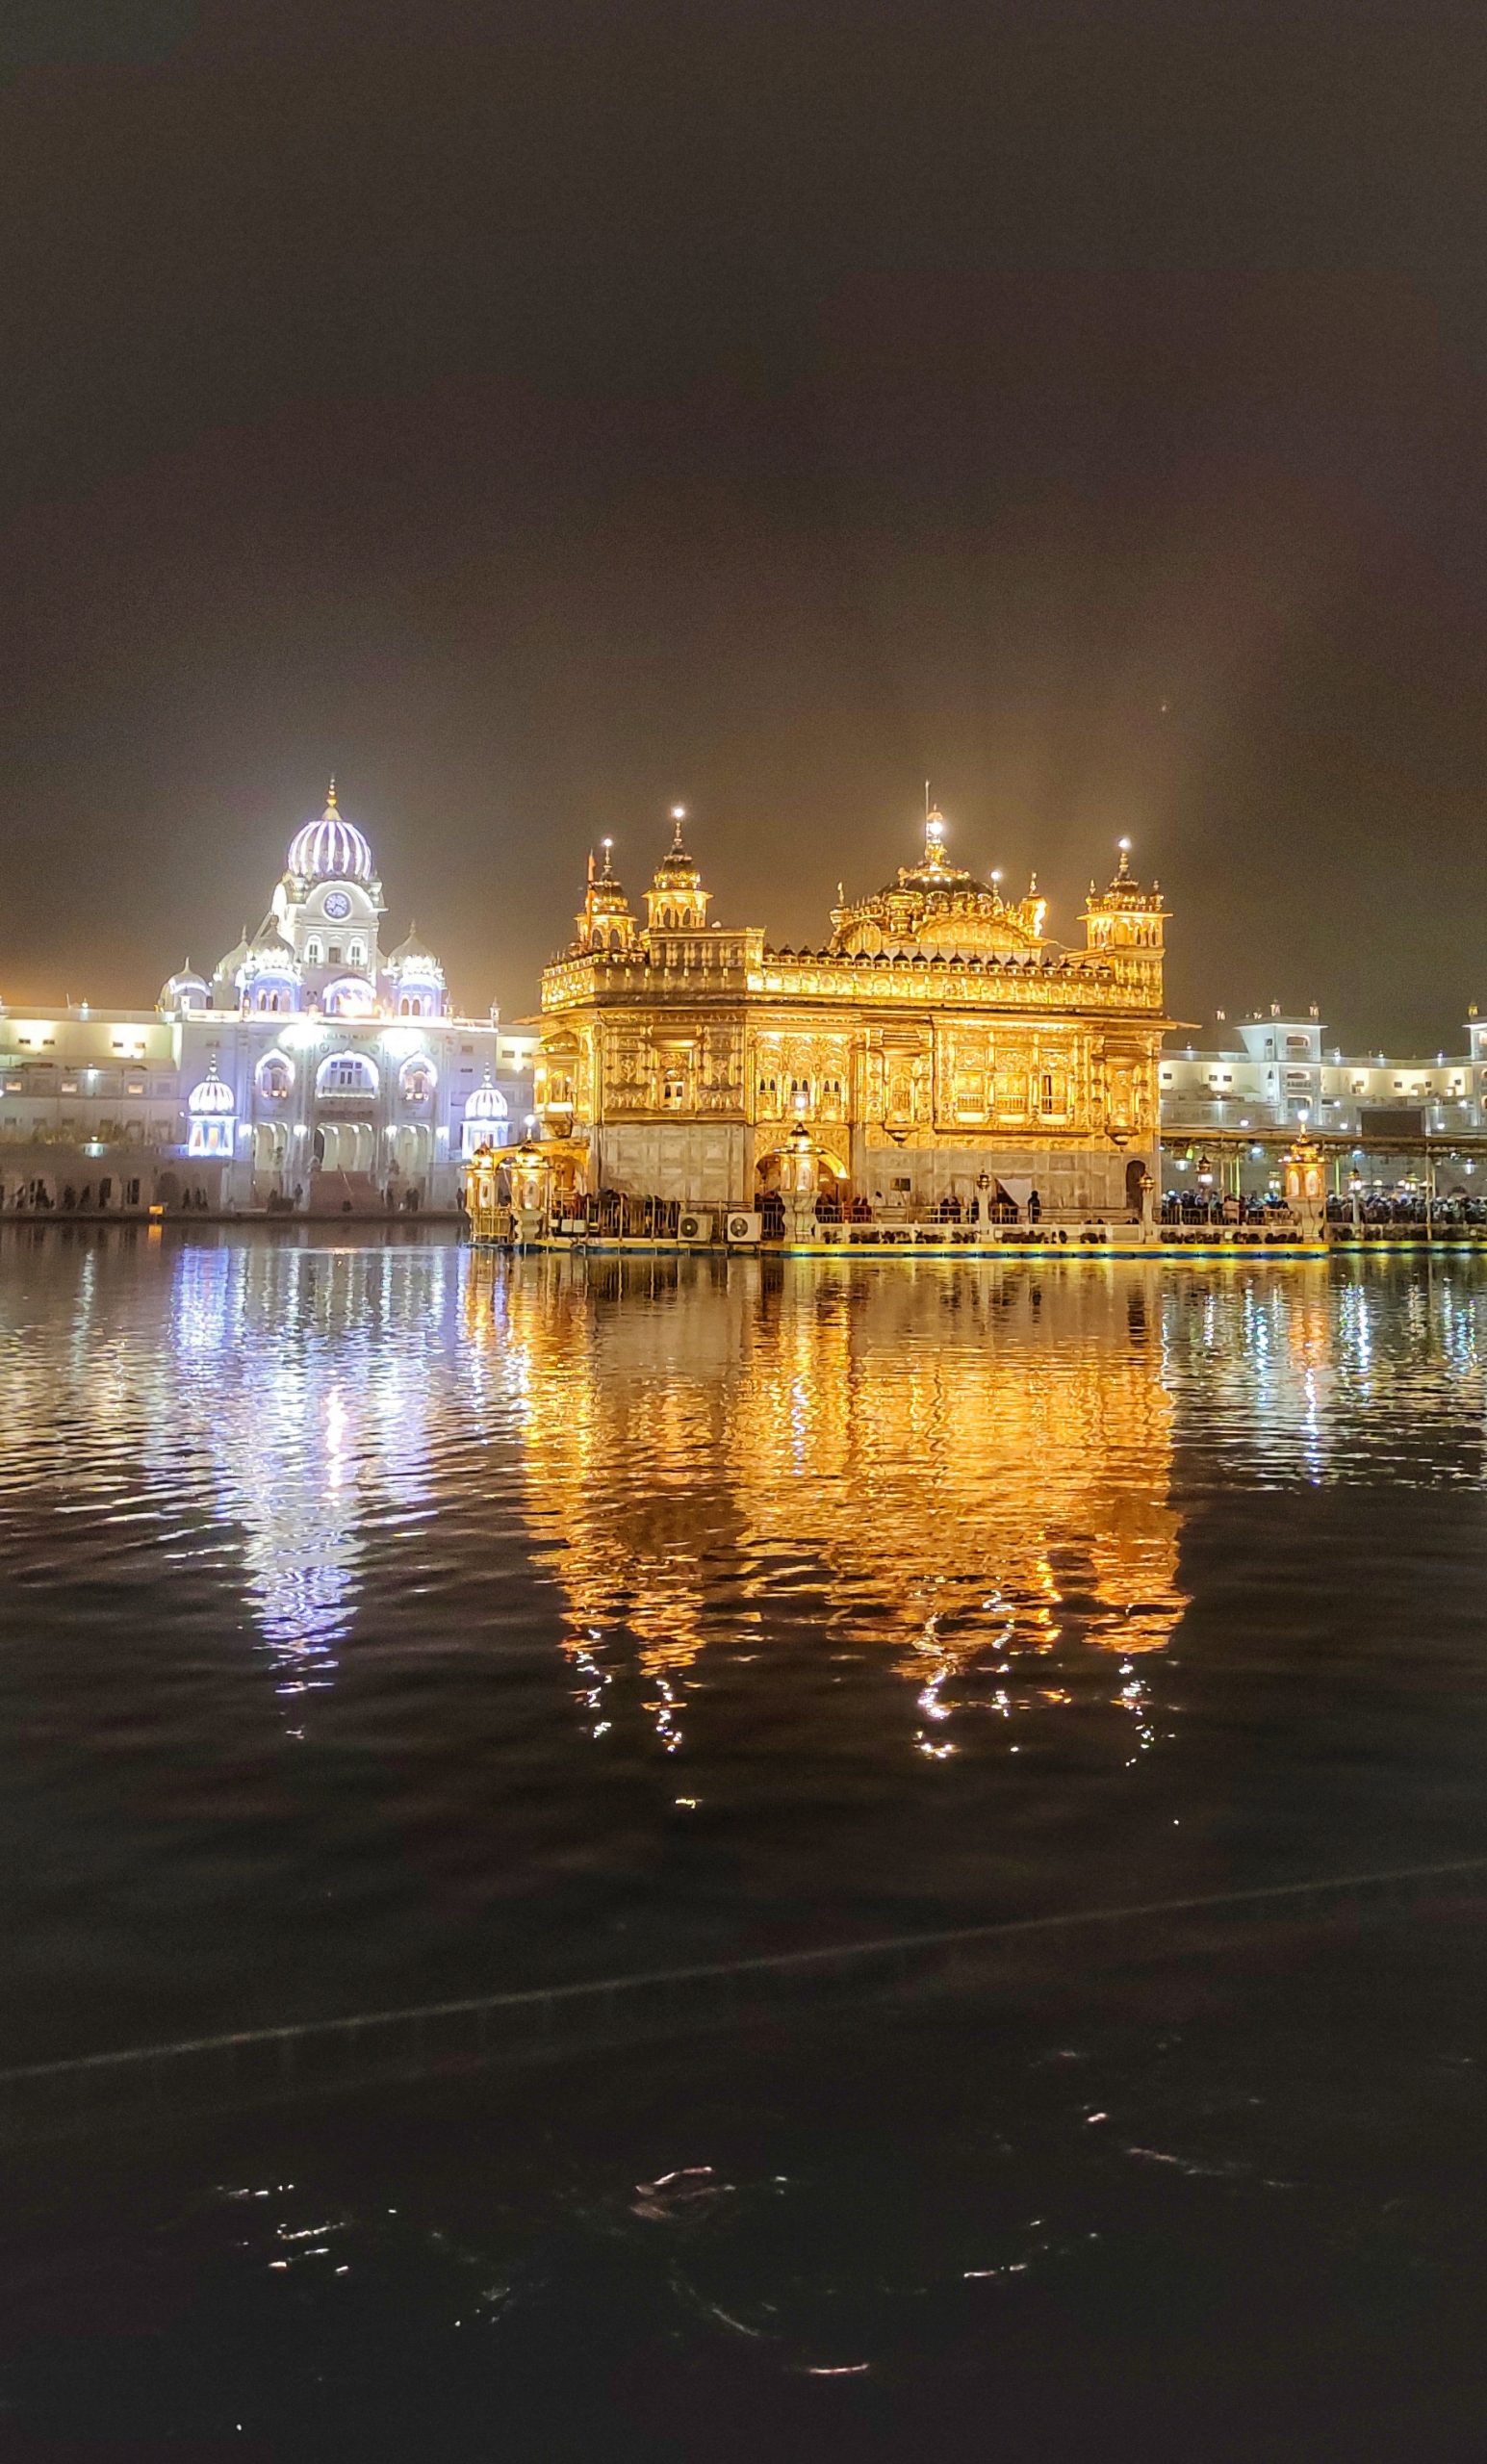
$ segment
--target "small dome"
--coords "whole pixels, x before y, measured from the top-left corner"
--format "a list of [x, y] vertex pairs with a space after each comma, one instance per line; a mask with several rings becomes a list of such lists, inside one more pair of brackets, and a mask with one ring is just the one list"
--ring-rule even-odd
[[242, 960], [253, 959], [260, 970], [269, 964], [281, 965], [287, 970], [295, 971], [298, 967], [293, 949], [280, 931], [277, 916], [270, 911], [265, 917], [250, 941], [243, 945]]
[[335, 786], [332, 779], [322, 815], [306, 823], [297, 833], [290, 845], [287, 870], [307, 880], [345, 879], [371, 885], [375, 875], [370, 844], [359, 829], [339, 815]]
[[685, 846], [683, 834], [684, 811], [679, 808], [673, 810], [674, 832], [673, 842], [653, 877], [653, 886], [656, 889], [696, 887], [700, 880], [699, 869]]
[[480, 1086], [474, 1090], [465, 1104], [465, 1119], [489, 1120], [500, 1120], [508, 1117], [508, 1108], [505, 1098], [495, 1086], [487, 1068]]
[[188, 1098], [188, 1110], [193, 1117], [227, 1115], [235, 1110], [232, 1089], [221, 1080], [213, 1061], [206, 1078], [192, 1089]]
[[440, 962], [422, 939], [414, 922], [407, 937], [391, 952], [388, 963], [390, 973], [418, 973], [435, 980], [443, 976]]
[[167, 980], [159, 994], [157, 1008], [167, 1014], [182, 1010], [205, 1009], [210, 1007], [210, 989], [205, 978], [192, 967], [188, 958], [183, 969]]
[[218, 978], [232, 978], [250, 954], [251, 945], [245, 930], [240, 936], [238, 942], [218, 962], [215, 972]]

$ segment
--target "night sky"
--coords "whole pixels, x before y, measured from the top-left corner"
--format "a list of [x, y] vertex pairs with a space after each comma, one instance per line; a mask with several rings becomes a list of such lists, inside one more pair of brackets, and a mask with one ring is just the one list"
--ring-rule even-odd
[[294, 826], [322, 804], [327, 772], [378, 853], [397, 939], [413, 912], [469, 1006], [528, 1012], [540, 964], [568, 936], [588, 843], [608, 831], [631, 894], [643, 889], [679, 799], [719, 915], [818, 943], [838, 878], [860, 893], [913, 852], [927, 774], [972, 868], [1037, 869], [1063, 935], [1123, 831], [1170, 895], [1176, 1015], [1316, 1000], [1345, 1043], [1449, 1049], [1487, 981], [1487, 27], [1481, 9], [1212, 5], [945, 7], [933, 0], [479, 0], [191, 6], [191, 0], [20, 0], [0, 31], [0, 994], [145, 1004], [184, 954], [210, 964], [265, 909]]

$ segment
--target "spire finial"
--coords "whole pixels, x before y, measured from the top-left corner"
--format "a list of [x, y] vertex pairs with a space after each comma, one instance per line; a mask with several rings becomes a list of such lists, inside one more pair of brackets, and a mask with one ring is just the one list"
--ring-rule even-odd
[[1122, 882], [1130, 879], [1130, 855], [1132, 842], [1128, 836], [1122, 836], [1117, 842], [1119, 853], [1119, 861], [1117, 871], [1117, 879]]
[[677, 804], [671, 809], [671, 814], [674, 824], [674, 835], [671, 853], [684, 853], [682, 831], [686, 815], [685, 808]]
[[334, 774], [329, 779], [326, 809], [328, 813], [334, 813], [337, 809], [337, 794]]

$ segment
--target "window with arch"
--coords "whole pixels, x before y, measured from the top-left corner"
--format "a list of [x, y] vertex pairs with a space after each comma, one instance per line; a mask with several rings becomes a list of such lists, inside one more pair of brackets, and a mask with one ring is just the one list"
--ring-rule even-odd
[[317, 1094], [376, 1094], [379, 1083], [375, 1066], [367, 1056], [357, 1053], [333, 1054], [322, 1062], [317, 1074]]
[[414, 1055], [404, 1064], [400, 1075], [400, 1088], [404, 1099], [411, 1102], [423, 1102], [433, 1094], [437, 1082], [437, 1074], [431, 1061], [424, 1055]]
[[318, 965], [323, 962], [323, 945], [319, 937], [312, 936], [306, 940], [305, 953], [307, 962]]
[[423, 997], [417, 994], [412, 995], [404, 994], [399, 999], [398, 1015], [408, 1017], [421, 1017], [425, 1014]]
[[350, 965], [360, 965], [365, 963], [366, 954], [364, 944], [358, 939], [354, 939], [347, 945], [346, 960]]
[[322, 1006], [328, 1014], [357, 1017], [371, 1016], [375, 1009], [375, 997], [372, 987], [365, 978], [348, 977], [327, 987], [322, 997]]
[[257, 1083], [260, 1095], [269, 1100], [279, 1101], [286, 1100], [292, 1091], [294, 1075], [292, 1065], [282, 1054], [271, 1054], [265, 1057], [258, 1066]]
[[662, 1078], [661, 1098], [663, 1106], [668, 1109], [680, 1109], [685, 1107], [687, 1092], [685, 1072], [679, 1066], [672, 1065], [665, 1068]]

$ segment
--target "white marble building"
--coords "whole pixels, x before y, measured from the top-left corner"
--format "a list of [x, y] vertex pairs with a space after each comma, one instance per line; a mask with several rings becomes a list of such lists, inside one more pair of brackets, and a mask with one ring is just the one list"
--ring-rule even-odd
[[213, 1211], [404, 1212], [455, 1205], [460, 1160], [478, 1143], [519, 1140], [529, 1113], [534, 1036], [502, 1029], [495, 1010], [475, 1019], [452, 1012], [442, 964], [414, 930], [384, 953], [382, 887], [366, 835], [340, 812], [333, 783], [323, 812], [296, 832], [266, 916], [207, 975], [187, 964], [164, 985], [154, 1013], [95, 1011], [81, 1003], [26, 1015], [0, 1013], [0, 1207], [72, 1206], [91, 1212], [190, 1203]]
[[1354, 1170], [1368, 1183], [1391, 1184], [1433, 1156], [1440, 1165], [1456, 1153], [1460, 1170], [1470, 1177], [1487, 1158], [1487, 1024], [1473, 1006], [1464, 1027], [1464, 1049], [1423, 1058], [1397, 1058], [1379, 1052], [1348, 1054], [1328, 1042], [1316, 1006], [1303, 1015], [1286, 1014], [1274, 1004], [1230, 1027], [1220, 1012], [1214, 1045], [1168, 1042], [1159, 1069], [1166, 1185], [1179, 1187], [1198, 1149], [1207, 1149], [1217, 1181], [1235, 1189], [1265, 1188], [1281, 1149], [1301, 1131], [1319, 1140], [1332, 1158], [1331, 1176], [1340, 1189]]

